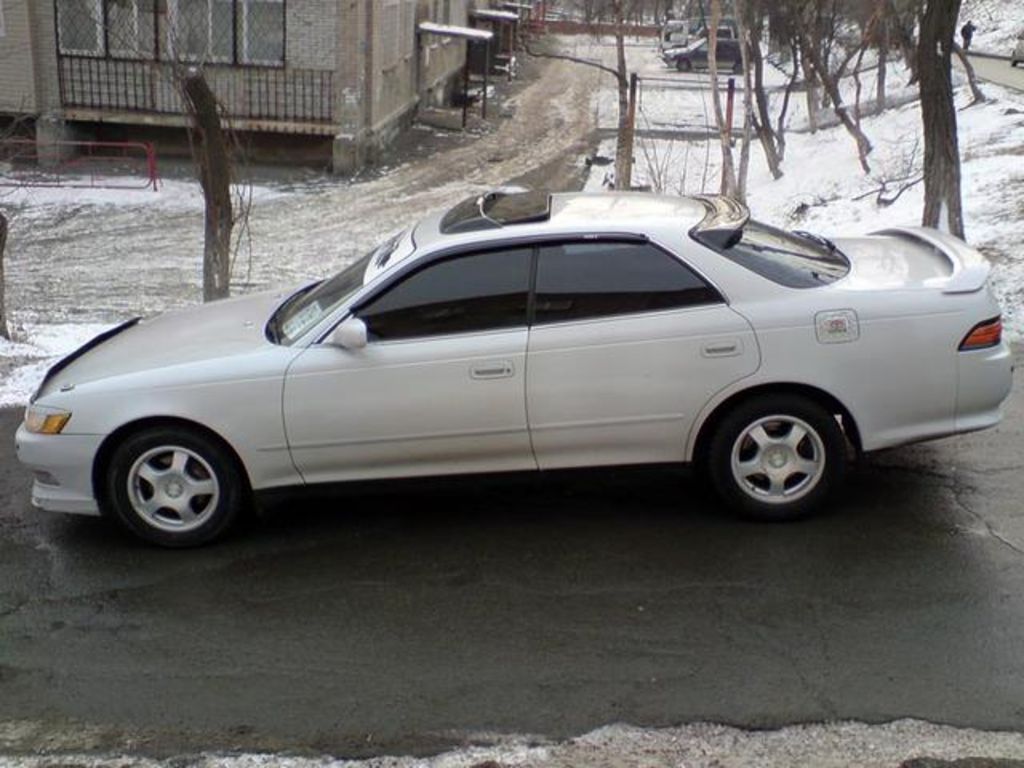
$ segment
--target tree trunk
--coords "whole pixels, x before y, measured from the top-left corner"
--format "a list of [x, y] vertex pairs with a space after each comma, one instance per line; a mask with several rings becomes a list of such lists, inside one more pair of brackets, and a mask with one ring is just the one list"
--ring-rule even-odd
[[[742, 202], [746, 203], [746, 195], [752, 133], [754, 119], [753, 88], [751, 71], [750, 50], [751, 46], [750, 31], [747, 25], [747, 5], [745, 0], [735, 0], [743, 76], [743, 94], [744, 116], [743, 128], [739, 162], [737, 174], [737, 198]], [[779, 178], [776, 165], [773, 169], [770, 160], [768, 165], [772, 170], [774, 178]], [[765, 154], [768, 158], [771, 152], [766, 147]]]
[[629, 189], [633, 168], [633, 133], [630, 129], [630, 84], [626, 69], [626, 49], [623, 37], [622, 14], [622, 4], [616, 4], [616, 13], [618, 26], [615, 32], [615, 55], [617, 76], [614, 81], [618, 91], [618, 129], [615, 139], [615, 189]]
[[632, 135], [629, 125], [629, 83], [624, 48], [623, 17], [622, 1], [618, 0], [614, 5], [616, 29], [618, 124], [615, 165], [615, 190], [628, 190], [631, 183], [631, 171], [633, 146]]
[[883, 39], [878, 51], [878, 69], [876, 83], [875, 108], [875, 114], [880, 114], [885, 110], [886, 96], [886, 87], [888, 48], [888, 36], [883, 33]]
[[711, 0], [711, 14], [708, 41], [708, 60], [711, 91], [716, 123], [719, 133], [722, 155], [722, 167], [720, 185], [720, 193], [724, 195], [735, 196], [737, 192], [737, 183], [733, 159], [730, 131], [723, 114], [719, 89], [719, 81], [717, 67], [717, 30], [721, 15], [721, 0]]
[[761, 47], [761, 35], [760, 20], [755, 17], [744, 20], [744, 13], [737, 14], [742, 20], [743, 28], [741, 32], [742, 47], [741, 52], [744, 62], [745, 81], [750, 89], [750, 80], [752, 75], [753, 98], [757, 108], [757, 116], [751, 115], [751, 123], [760, 140], [769, 169], [774, 179], [780, 179], [783, 174], [780, 165], [777, 138], [771, 126], [771, 117], [766, 93], [764, 87], [764, 63]]
[[817, 49], [805, 38], [803, 42], [805, 61], [809, 62], [816, 76], [820, 80], [833, 106], [833, 110], [840, 121], [855, 141], [861, 166], [865, 174], [870, 174], [870, 167], [867, 161], [867, 156], [872, 150], [871, 144], [867, 137], [851, 117], [843, 101], [837, 82], [826, 69]]
[[233, 215], [230, 187], [232, 170], [227, 141], [221, 125], [217, 100], [201, 72], [191, 70], [182, 77], [181, 89], [192, 124], [192, 149], [205, 202], [205, 226], [203, 272], [203, 301], [210, 301], [227, 297], [230, 290], [230, 264]]
[[956, 43], [954, 37], [953, 50], [957, 55], [967, 75], [969, 84], [972, 94], [972, 105], [984, 102], [986, 99], [978, 84], [974, 68], [964, 50]]
[[954, 29], [960, 6], [960, 0], [929, 0], [920, 20], [920, 35], [917, 54], [917, 66], [925, 144], [924, 165], [925, 198], [922, 222], [925, 226], [938, 227], [963, 239], [964, 235], [960, 182], [960, 163], [956, 114], [951, 75], [951, 60], [954, 44]]
[[10, 340], [11, 337], [6, 318], [5, 289], [4, 256], [8, 232], [8, 222], [3, 212], [0, 212], [0, 337]]

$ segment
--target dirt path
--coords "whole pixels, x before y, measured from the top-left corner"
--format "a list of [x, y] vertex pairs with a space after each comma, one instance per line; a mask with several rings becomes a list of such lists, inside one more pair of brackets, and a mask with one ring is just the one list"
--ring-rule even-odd
[[[562, 61], [533, 64], [536, 77], [493, 111], [493, 130], [439, 152], [416, 157], [371, 180], [356, 183], [327, 177], [254, 205], [250, 221], [251, 256], [243, 255], [235, 271], [236, 293], [298, 282], [316, 275], [329, 274], [387, 234], [431, 209], [449, 205], [464, 196], [526, 176], [536, 183], [558, 182], [584, 153], [594, 127], [592, 100], [599, 74]], [[144, 205], [97, 205], [86, 202], [51, 206], [27, 206], [14, 212], [9, 250], [8, 296], [17, 320], [24, 323], [111, 322], [124, 317], [197, 302], [201, 275], [202, 214], [199, 206], [171, 198]]]

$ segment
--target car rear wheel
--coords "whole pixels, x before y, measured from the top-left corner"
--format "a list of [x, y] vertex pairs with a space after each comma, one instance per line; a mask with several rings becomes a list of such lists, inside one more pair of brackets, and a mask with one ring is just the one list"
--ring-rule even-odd
[[681, 72], [688, 72], [692, 71], [692, 65], [690, 61], [684, 58], [680, 58], [676, 60], [676, 69]]
[[708, 467], [715, 490], [730, 507], [743, 516], [756, 520], [781, 521], [804, 517], [816, 511], [832, 490], [842, 482], [846, 467], [846, 441], [838, 422], [828, 411], [810, 399], [795, 395], [774, 395], [743, 402], [722, 420], [712, 438], [708, 458]]
[[166, 547], [187, 547], [205, 544], [223, 535], [239, 515], [245, 499], [245, 484], [233, 456], [217, 442], [195, 431], [176, 427], [160, 427], [134, 434], [119, 445], [112, 455], [107, 474], [106, 500], [112, 516], [133, 533], [150, 542]]

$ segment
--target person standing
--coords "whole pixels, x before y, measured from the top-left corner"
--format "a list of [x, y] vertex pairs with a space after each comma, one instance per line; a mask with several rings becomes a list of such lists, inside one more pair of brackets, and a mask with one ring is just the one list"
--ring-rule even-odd
[[963, 48], [965, 51], [969, 49], [972, 41], [973, 35], [976, 29], [976, 27], [971, 19], [960, 29], [963, 42]]

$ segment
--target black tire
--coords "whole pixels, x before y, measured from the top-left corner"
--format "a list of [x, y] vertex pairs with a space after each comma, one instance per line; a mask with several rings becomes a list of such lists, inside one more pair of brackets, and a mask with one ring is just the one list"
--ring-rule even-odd
[[169, 426], [150, 429], [128, 436], [113, 452], [105, 474], [104, 511], [132, 533], [149, 542], [166, 547], [194, 547], [211, 542], [225, 534], [239, 516], [248, 498], [247, 481], [234, 456], [218, 442], [190, 429]]
[[687, 59], [683, 58], [677, 58], [675, 63], [677, 71], [682, 72], [692, 72], [692, 66], [691, 62]]
[[746, 518], [763, 521], [785, 521], [803, 518], [817, 511], [830, 494], [842, 483], [847, 467], [847, 444], [842, 430], [832, 414], [812, 400], [798, 395], [777, 394], [743, 401], [722, 419], [710, 441], [707, 465], [713, 487], [722, 500], [734, 511]]
[[742, 60], [736, 60], [733, 65], [732, 72], [738, 75], [743, 73]]

